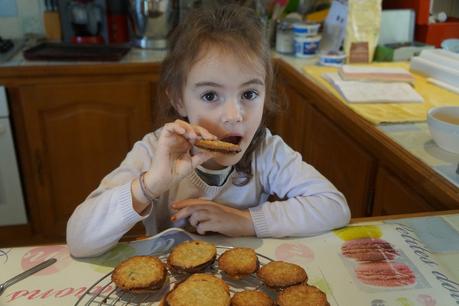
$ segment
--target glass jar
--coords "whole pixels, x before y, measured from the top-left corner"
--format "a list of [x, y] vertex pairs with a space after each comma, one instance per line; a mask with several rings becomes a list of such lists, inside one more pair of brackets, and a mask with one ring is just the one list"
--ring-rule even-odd
[[285, 54], [294, 54], [294, 49], [293, 36], [292, 27], [293, 21], [286, 19], [278, 20], [276, 30], [276, 39], [275, 48], [277, 52]]

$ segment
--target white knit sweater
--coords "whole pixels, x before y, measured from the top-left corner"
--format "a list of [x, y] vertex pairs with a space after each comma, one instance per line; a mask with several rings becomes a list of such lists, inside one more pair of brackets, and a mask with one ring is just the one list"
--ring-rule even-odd
[[[139, 221], [143, 221], [148, 236], [173, 226], [183, 226], [185, 222], [172, 223], [170, 220], [171, 212], [169, 204], [179, 200], [190, 198], [203, 198], [240, 209], [249, 209], [257, 236], [262, 237], [308, 236], [313, 235], [346, 225], [350, 219], [350, 212], [344, 196], [325, 178], [310, 165], [302, 161], [301, 155], [286, 145], [280, 137], [273, 136], [268, 130], [260, 148], [253, 153], [252, 166], [252, 177], [248, 184], [241, 186], [232, 185], [232, 177], [237, 174], [233, 171], [223, 186], [209, 186], [193, 171], [178, 184], [172, 187], [159, 198], [147, 215], [141, 216], [132, 208], [131, 181], [150, 168], [157, 144], [159, 131], [145, 135], [143, 140], [136, 143], [119, 167], [105, 177], [98, 188], [90, 194], [86, 200], [76, 208], [67, 224], [67, 242], [72, 255], [78, 257], [96, 256], [116, 245], [120, 238]], [[271, 193], [284, 200], [273, 202], [266, 202]]]

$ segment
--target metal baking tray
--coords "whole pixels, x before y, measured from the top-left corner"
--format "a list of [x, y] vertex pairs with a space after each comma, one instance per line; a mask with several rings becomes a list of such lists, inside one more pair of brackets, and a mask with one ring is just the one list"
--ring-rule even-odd
[[[138, 305], [142, 306], [149, 305], [158, 305], [162, 297], [173, 288], [176, 283], [181, 281], [186, 277], [182, 274], [171, 273], [168, 269], [168, 278], [164, 286], [159, 290], [151, 293], [135, 294], [126, 292], [117, 288], [111, 280], [111, 272], [105, 275], [90, 287], [86, 291], [79, 299], [74, 306], [89, 305]], [[248, 276], [237, 280], [229, 278], [222, 273], [218, 268], [217, 260], [209, 267], [202, 272], [214, 275], [224, 280], [229, 287], [232, 294], [245, 290], [260, 290], [268, 294], [273, 298], [275, 293], [264, 285], [254, 274]], [[260, 267], [272, 261], [272, 259], [256, 252]], [[233, 247], [217, 246], [217, 258], [225, 251]], [[169, 252], [158, 256], [166, 264]]]
[[56, 43], [44, 42], [23, 51], [24, 58], [28, 60], [69, 61], [118, 61], [130, 50], [130, 46], [92, 45], [78, 45], [62, 43]]

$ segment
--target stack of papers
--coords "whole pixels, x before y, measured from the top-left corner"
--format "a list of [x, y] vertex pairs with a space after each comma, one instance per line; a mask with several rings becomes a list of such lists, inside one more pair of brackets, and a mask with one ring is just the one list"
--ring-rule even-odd
[[339, 73], [326, 73], [322, 75], [327, 81], [331, 83], [344, 98], [348, 103], [422, 103], [424, 100], [422, 96], [408, 83], [404, 82], [370, 81], [354, 81], [344, 80]]
[[393, 82], [401, 82], [414, 83], [414, 78], [411, 73], [406, 70], [402, 68], [396, 67], [384, 67], [364, 66], [360, 66], [344, 65], [337, 71], [342, 79], [348, 81], [362, 81]]

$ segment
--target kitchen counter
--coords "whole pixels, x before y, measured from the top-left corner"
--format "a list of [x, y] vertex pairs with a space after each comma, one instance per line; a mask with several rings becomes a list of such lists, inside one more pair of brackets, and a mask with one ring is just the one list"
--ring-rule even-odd
[[[440, 148], [433, 140], [431, 136], [426, 122], [388, 123], [384, 122], [376, 125], [378, 129], [397, 143], [403, 148], [445, 178], [454, 185], [459, 188], [459, 158], [459, 154], [451, 153]], [[283, 55], [275, 54], [276, 57], [281, 59], [289, 64], [306, 77], [328, 92], [328, 88], [326, 88], [312, 76], [307, 74], [304, 70], [304, 66], [317, 65], [318, 58], [302, 59]], [[458, 94], [456, 98], [459, 99]]]
[[[393, 124], [387, 123], [378, 124], [377, 128], [396, 142], [402, 147], [457, 187], [459, 187], [459, 176], [456, 172], [459, 166], [459, 154], [450, 153], [439, 148], [433, 141], [431, 137], [426, 122], [420, 123], [397, 123]], [[135, 64], [160, 63], [166, 54], [165, 51], [132, 48], [126, 56], [119, 62], [90, 62], [68, 61], [59, 62], [47, 61], [28, 61], [23, 58], [22, 53], [19, 53], [7, 62], [0, 65], [0, 77], [2, 67], [16, 68], [39, 67], [71, 66], [92, 65], [112, 66], [118, 64]], [[304, 72], [304, 67], [308, 65], [317, 65], [318, 57], [306, 58], [298, 58], [273, 52], [273, 58], [281, 59], [289, 64], [300, 73], [311, 79], [314, 79]]]
[[[437, 214], [413, 214], [402, 219], [398, 216], [378, 218], [355, 219], [350, 226], [340, 230], [313, 237], [281, 239], [231, 238], [218, 235], [206, 236], [195, 236], [178, 229], [170, 229], [152, 238], [119, 244], [111, 250], [98, 257], [83, 259], [75, 259], [70, 256], [66, 245], [45, 245], [41, 246], [0, 249], [0, 281], [2, 282], [36, 264], [52, 257], [57, 258], [57, 263], [9, 287], [0, 298], [0, 305], [75, 305], [80, 298], [80, 305], [100, 305], [101, 301], [111, 305], [124, 305], [128, 296], [119, 294], [110, 280], [110, 271], [122, 260], [134, 255], [165, 254], [175, 243], [193, 238], [207, 240], [219, 246], [230, 247], [234, 246], [255, 248], [256, 252], [274, 260], [281, 260], [295, 263], [303, 267], [309, 275], [308, 283], [317, 286], [327, 294], [327, 298], [331, 305], [414, 305], [424, 306], [433, 305], [453, 305], [457, 298], [459, 275], [459, 267], [456, 263], [459, 259], [459, 211]], [[397, 256], [388, 260], [386, 264], [394, 266], [403, 266], [410, 271], [410, 283], [402, 285], [387, 281], [369, 284], [356, 274], [356, 269], [371, 266], [371, 262], [364, 264], [344, 255], [342, 247], [350, 241], [354, 242], [365, 237], [371, 237], [388, 241], [396, 251]], [[233, 291], [238, 289], [234, 285], [239, 284], [246, 288], [259, 284], [255, 277], [250, 277], [244, 282], [231, 281]], [[156, 295], [143, 296], [141, 296], [154, 305]], [[275, 292], [262, 287], [270, 296], [275, 296]], [[260, 257], [262, 265], [270, 261]], [[378, 274], [371, 274], [373, 278], [379, 278]], [[91, 294], [84, 294], [89, 287]], [[223, 252], [224, 248], [219, 248], [219, 253]]]

